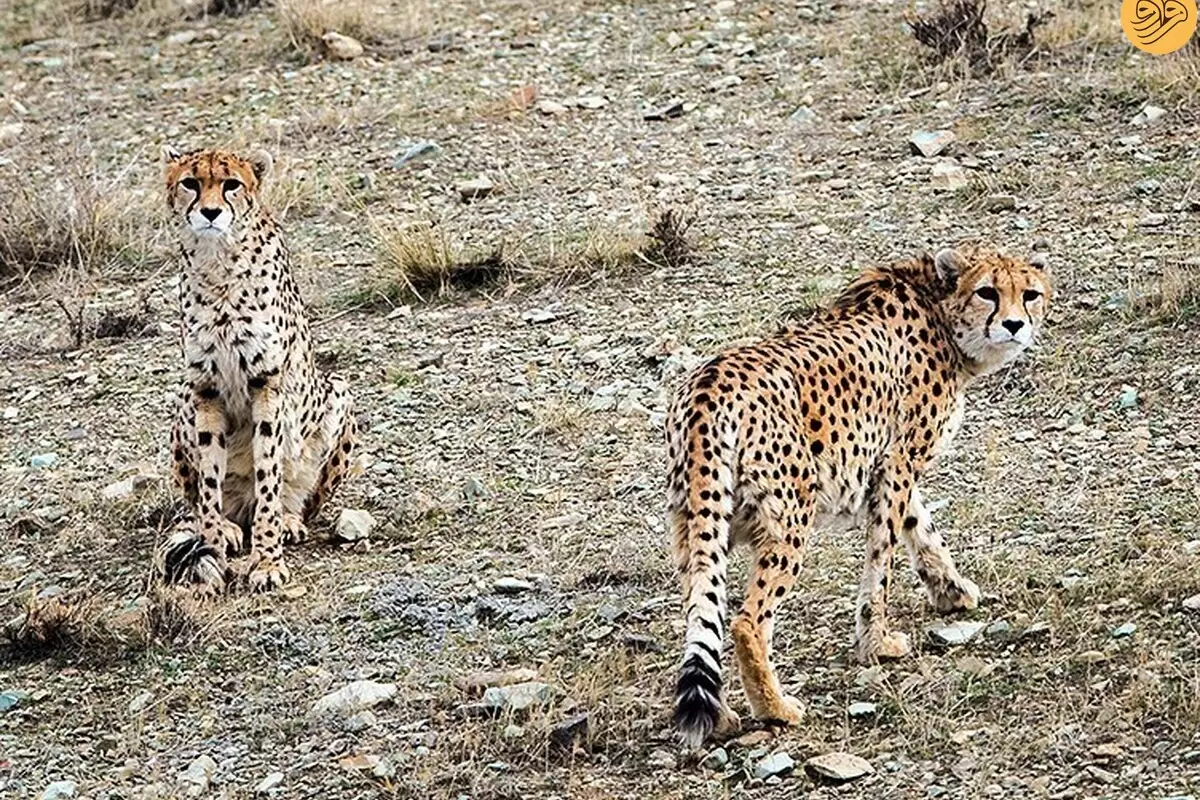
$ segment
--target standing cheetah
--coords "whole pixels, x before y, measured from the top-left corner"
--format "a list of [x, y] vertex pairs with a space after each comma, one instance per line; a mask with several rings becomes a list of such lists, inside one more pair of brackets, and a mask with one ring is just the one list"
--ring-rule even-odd
[[191, 513], [165, 545], [161, 567], [168, 582], [198, 583], [215, 592], [224, 588], [229, 574], [227, 556], [242, 550], [249, 533], [248, 583], [255, 590], [267, 590], [289, 579], [281, 543], [303, 539], [306, 524], [344, 479], [356, 443], [357, 429], [347, 385], [339, 376], [320, 376], [314, 365], [309, 323], [289, 265], [289, 255], [279, 229], [260, 199], [260, 190], [273, 165], [269, 154], [257, 153], [246, 159], [216, 149], [185, 154], [165, 149], [167, 202], [180, 231], [183, 261], [180, 289], [186, 374], [172, 436], [175, 478], [184, 492]]
[[720, 656], [727, 615], [726, 564], [733, 544], [743, 542], [755, 548], [755, 559], [744, 604], [730, 626], [744, 689], [754, 718], [790, 723], [800, 721], [803, 710], [798, 700], [784, 695], [769, 659], [775, 613], [797, 577], [809, 532], [832, 515], [863, 512], [869, 520], [866, 563], [856, 603], [855, 653], [861, 663], [908, 654], [908, 637], [887, 627], [886, 599], [893, 548], [902, 539], [933, 606], [943, 612], [976, 607], [980, 595], [976, 585], [959, 574], [920, 497], [917, 480], [955, 434], [963, 417], [965, 386], [1011, 361], [1035, 339], [1049, 302], [1050, 280], [1040, 255], [1028, 264], [978, 247], [869, 269], [842, 292], [831, 308], [807, 324], [746, 347], [726, 351], [693, 372], [675, 396], [668, 417], [668, 519], [685, 599], [687, 627], [684, 658], [677, 688], [675, 720], [684, 742], [696, 748], [712, 733], [733, 731], [740, 722], [722, 698]]

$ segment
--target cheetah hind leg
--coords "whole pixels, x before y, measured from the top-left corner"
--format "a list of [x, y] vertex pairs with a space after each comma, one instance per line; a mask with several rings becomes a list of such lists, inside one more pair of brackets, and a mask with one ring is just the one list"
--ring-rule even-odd
[[328, 379], [325, 406], [325, 417], [323, 423], [325, 430], [336, 433], [311, 494], [306, 500], [302, 516], [303, 521], [312, 519], [336, 491], [348, 474], [358, 439], [357, 421], [353, 411], [353, 402], [346, 382], [338, 376], [330, 375]]

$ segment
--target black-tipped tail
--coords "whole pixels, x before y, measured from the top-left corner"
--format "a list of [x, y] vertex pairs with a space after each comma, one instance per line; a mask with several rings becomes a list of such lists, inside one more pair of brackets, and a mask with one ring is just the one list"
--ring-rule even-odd
[[159, 567], [164, 582], [171, 584], [203, 584], [219, 592], [226, 585], [227, 572], [217, 548], [207, 543], [192, 526], [182, 525], [167, 541], [160, 552]]
[[716, 726], [720, 711], [721, 678], [718, 672], [699, 653], [693, 653], [684, 661], [676, 690], [676, 703], [674, 721], [683, 743], [691, 749], [698, 749], [712, 733]]

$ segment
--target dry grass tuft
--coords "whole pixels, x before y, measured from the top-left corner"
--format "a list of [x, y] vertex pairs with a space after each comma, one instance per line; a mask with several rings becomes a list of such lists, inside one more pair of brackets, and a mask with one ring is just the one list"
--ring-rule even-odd
[[424, 302], [452, 290], [473, 290], [495, 285], [510, 277], [510, 265], [505, 256], [502, 243], [482, 256], [471, 256], [453, 239], [443, 226], [427, 222], [415, 225], [397, 226], [378, 223], [374, 226], [380, 260], [386, 272], [385, 294], [392, 295], [389, 299], [400, 299], [409, 296]]
[[142, 635], [146, 646], [186, 646], [198, 638], [201, 628], [197, 615], [197, 601], [190, 591], [154, 584], [148, 593], [142, 616]]
[[278, 0], [276, 7], [279, 18], [293, 48], [307, 57], [314, 59], [322, 55], [325, 49], [323, 37], [327, 32], [334, 32], [363, 41], [371, 39], [366, 4], [361, 0]]
[[81, 650], [98, 637], [98, 604], [92, 595], [84, 591], [43, 597], [32, 591], [21, 612], [4, 626], [3, 633], [10, 652], [20, 658], [40, 658], [55, 652]]
[[1136, 313], [1157, 322], [1190, 319], [1200, 313], [1200, 261], [1189, 261], [1165, 259], [1160, 273], [1146, 284], [1132, 287], [1130, 291], [1131, 302], [1130, 307]]
[[695, 216], [678, 210], [669, 208], [657, 216], [653, 223], [649, 236], [650, 240], [646, 255], [650, 260], [670, 268], [678, 268], [694, 263], [696, 256], [695, 247], [688, 237], [689, 230], [696, 221]]
[[522, 279], [534, 284], [555, 283], [561, 285], [577, 284], [593, 280], [624, 277], [635, 273], [640, 268], [655, 268], [660, 265], [647, 256], [650, 245], [647, 236], [608, 229], [594, 228], [575, 235], [564, 242], [550, 241], [522, 248], [515, 260], [519, 265], [516, 270]]
[[101, 274], [114, 263], [128, 260], [142, 252], [135, 215], [130, 212], [129, 197], [90, 177], [72, 176], [61, 179], [49, 192], [44, 186], [25, 182], [13, 182], [15, 196], [10, 199], [6, 213], [0, 217], [0, 280], [16, 278], [26, 280], [40, 273], [63, 270], [75, 273]]

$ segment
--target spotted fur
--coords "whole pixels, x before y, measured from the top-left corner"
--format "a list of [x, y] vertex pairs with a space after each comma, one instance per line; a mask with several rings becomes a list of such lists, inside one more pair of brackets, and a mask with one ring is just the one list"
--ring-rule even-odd
[[1050, 282], [1043, 262], [1027, 263], [976, 247], [866, 270], [815, 320], [752, 345], [727, 351], [694, 371], [677, 392], [668, 415], [668, 519], [686, 607], [686, 642], [676, 698], [676, 724], [686, 744], [698, 747], [710, 734], [733, 731], [740, 723], [722, 697], [721, 652], [727, 620], [726, 564], [733, 544], [748, 543], [756, 553], [744, 604], [730, 627], [747, 701], [755, 718], [793, 724], [802, 718], [802, 704], [783, 693], [770, 660], [773, 625], [781, 603], [797, 578], [809, 532], [837, 514], [867, 517], [867, 558], [856, 604], [855, 654], [862, 663], [903, 656], [911, 650], [906, 635], [888, 629], [885, 603], [894, 546], [902, 539], [933, 606], [943, 612], [976, 607], [980, 590], [959, 574], [920, 497], [916, 481], [954, 435], [962, 419], [965, 387], [975, 378], [1007, 364], [1034, 340], [1049, 302]]
[[281, 232], [262, 202], [260, 191], [271, 170], [271, 156], [260, 152], [246, 159], [217, 149], [186, 154], [165, 150], [167, 203], [180, 232], [183, 269], [180, 290], [185, 370], [172, 438], [175, 477], [185, 496], [191, 513], [170, 538], [161, 556], [161, 569], [169, 582], [195, 583], [214, 591], [224, 589], [231, 572], [227, 557], [250, 546], [245, 571], [252, 589], [273, 589], [290, 578], [281, 545], [303, 538], [306, 523], [344, 480], [358, 437], [347, 383], [336, 375], [320, 375], [314, 365], [309, 325]]

